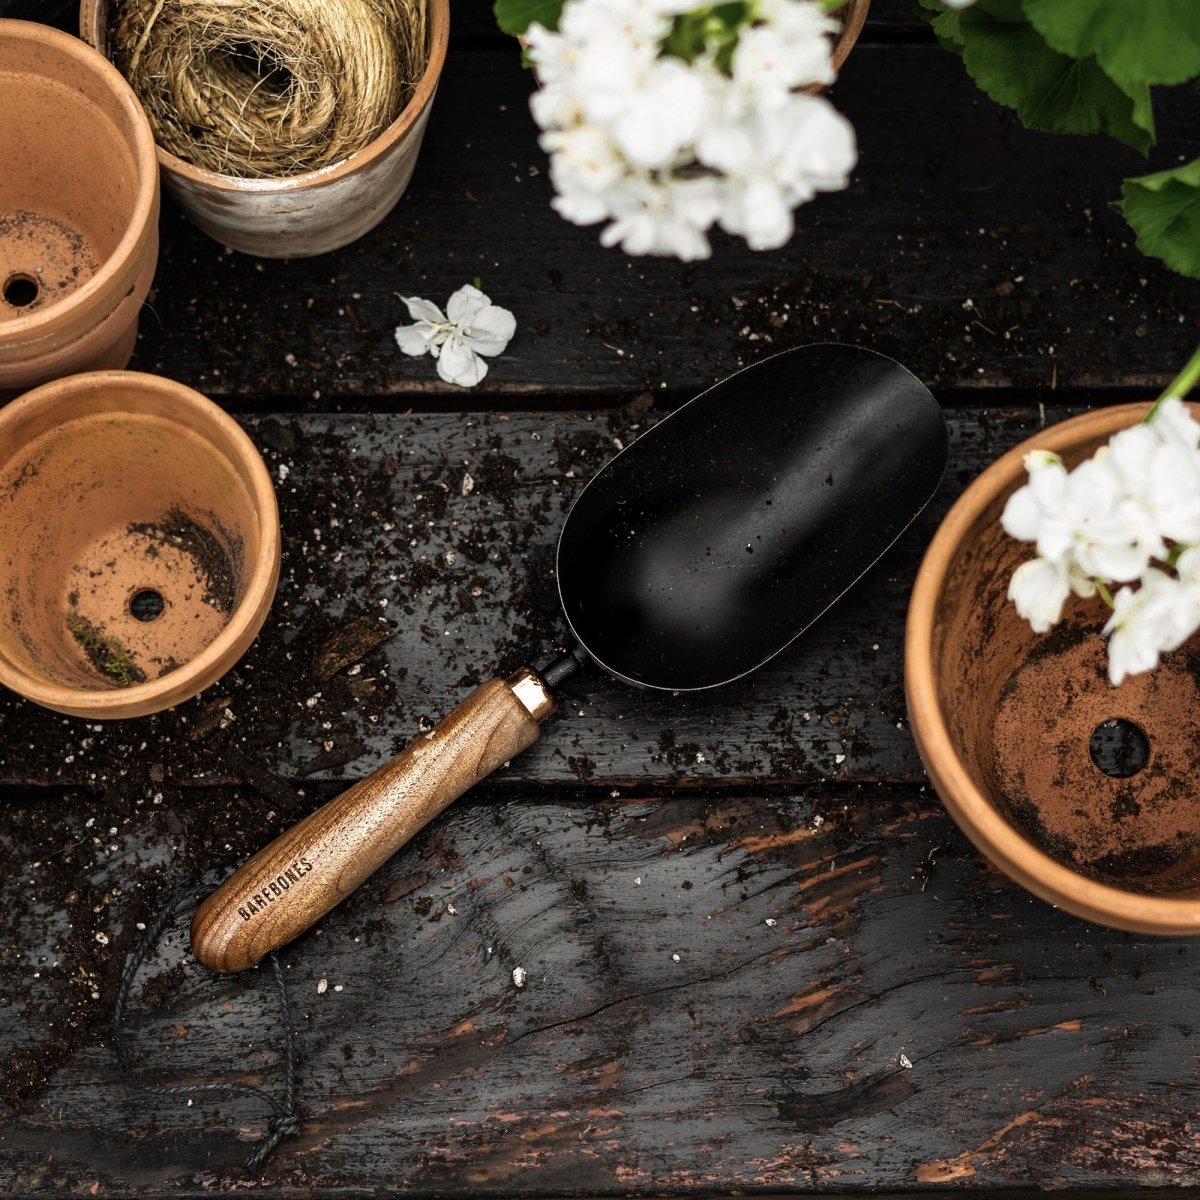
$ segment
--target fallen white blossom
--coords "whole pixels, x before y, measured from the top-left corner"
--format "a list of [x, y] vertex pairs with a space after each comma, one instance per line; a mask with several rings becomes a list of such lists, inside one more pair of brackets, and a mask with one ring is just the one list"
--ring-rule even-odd
[[509, 310], [493, 304], [488, 296], [472, 285], [466, 283], [449, 298], [445, 313], [434, 303], [418, 297], [402, 297], [415, 323], [396, 327], [395, 339], [403, 353], [414, 357], [429, 353], [436, 359], [438, 374], [444, 381], [464, 387], [475, 386], [487, 375], [488, 367], [485, 358], [501, 354], [515, 334], [516, 319]]

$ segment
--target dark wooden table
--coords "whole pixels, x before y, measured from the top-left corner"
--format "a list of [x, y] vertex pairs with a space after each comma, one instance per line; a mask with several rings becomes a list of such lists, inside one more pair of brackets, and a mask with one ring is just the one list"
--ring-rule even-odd
[[[134, 364], [196, 386], [242, 416], [279, 482], [286, 548], [280, 594], [259, 644], [230, 676], [198, 699], [160, 717], [99, 727], [0, 698], [0, 1194], [186, 1195], [241, 1188], [273, 1196], [608, 1196], [622, 1194], [1065, 1189], [1118, 1191], [1195, 1184], [1200, 1176], [1197, 948], [1098, 929], [1047, 907], [990, 870], [945, 816], [911, 744], [902, 693], [902, 615], [921, 551], [955, 494], [998, 452], [1070, 409], [1152, 396], [1197, 342], [1200, 289], [1139, 256], [1108, 202], [1140, 161], [1110, 141], [1032, 135], [983, 97], [898, 0], [881, 0], [833, 95], [858, 129], [862, 161], [849, 190], [807, 206], [785, 251], [757, 256], [722, 238], [710, 263], [629, 260], [555, 217], [517, 53], [478, 0], [457, 4], [451, 56], [410, 193], [382, 226], [348, 250], [304, 263], [262, 262], [222, 250], [165, 204], [161, 261]], [[743, 362], [821, 338], [862, 343], [900, 358], [936, 389], [953, 434], [952, 462], [938, 500], [871, 576], [788, 653], [742, 684], [690, 699], [640, 695], [593, 673], [570, 684], [563, 711], [535, 749], [449, 811], [282, 959], [299, 1029], [301, 1129], [255, 1177], [241, 1168], [268, 1115], [253, 1099], [149, 1095], [118, 1069], [107, 1030], [123, 962], [176, 883], [190, 902], [274, 832], [389, 756], [485, 674], [542, 660], [561, 635], [551, 564], [559, 517], [588, 474], [649, 422]], [[142, 1083], [236, 1082], [281, 1089], [281, 1025], [266, 972], [216, 979], [190, 958], [181, 914], [134, 987], [129, 1036]], [[478, 391], [453, 390], [393, 346], [403, 293], [442, 300], [474, 276], [519, 318], [519, 334]], [[1195, 150], [1200, 97], [1177, 88], [1160, 107], [1155, 169]], [[62, 5], [0, 6], [53, 19]]]

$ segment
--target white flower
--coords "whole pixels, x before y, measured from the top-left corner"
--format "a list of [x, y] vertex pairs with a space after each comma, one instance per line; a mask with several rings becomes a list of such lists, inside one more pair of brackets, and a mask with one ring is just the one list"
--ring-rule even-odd
[[1060, 618], [1062, 608], [1071, 590], [1066, 569], [1063, 565], [1039, 557], [1025, 563], [1016, 570], [1010, 582], [1008, 598], [1014, 602], [1020, 615], [1029, 622], [1035, 633], [1046, 633]]
[[553, 204], [557, 211], [576, 224], [591, 224], [609, 215], [611, 209], [604, 194], [617, 185], [624, 175], [624, 165], [616, 148], [605, 133], [593, 126], [580, 125], [571, 129], [547, 132], [541, 136], [540, 144], [551, 156], [551, 178], [558, 194]]
[[[779, 108], [793, 89], [814, 83], [830, 84], [835, 78], [828, 41], [823, 36], [809, 37], [788, 36], [783, 30], [765, 24], [748, 28], [740, 35], [732, 60], [732, 78], [736, 86], [748, 94], [761, 97], [767, 107]], [[821, 21], [817, 33], [827, 32], [830, 22], [820, 13]], [[795, 5], [801, 12], [806, 11], [805, 6]]]
[[[1018, 568], [1010, 582], [1009, 597], [1036, 632], [1046, 632], [1059, 618], [1068, 594], [1088, 596], [1114, 583], [1137, 583], [1117, 590], [1104, 634], [1109, 637], [1109, 676], [1115, 687], [1128, 676], [1155, 668], [1162, 654], [1176, 649], [1200, 629], [1200, 427], [1177, 395], [1160, 400], [1140, 424], [1118, 432], [1089, 459], [1069, 472], [1057, 454], [1034, 450], [1023, 458], [1030, 480], [1010, 497], [1001, 516], [1002, 528], [1016, 539], [1036, 544], [1038, 557]], [[1200, 361], [1199, 351], [1182, 378]]]
[[1109, 676], [1113, 686], [1119, 685], [1126, 676], [1150, 670], [1158, 664], [1160, 654], [1176, 649], [1200, 626], [1200, 590], [1195, 585], [1173, 578], [1155, 569], [1146, 570], [1139, 589], [1123, 588], [1114, 596], [1114, 610], [1103, 631], [1109, 638]]
[[1179, 577], [1186, 585], [1200, 585], [1200, 547], [1193, 546], [1182, 553], [1176, 564], [1176, 571]]
[[1047, 462], [1034, 472], [1028, 483], [1009, 498], [1000, 520], [1006, 532], [1019, 540], [1036, 542], [1039, 556], [1067, 567], [1075, 564], [1084, 574], [1108, 581], [1124, 582], [1136, 579], [1152, 558], [1162, 553], [1162, 542], [1143, 510], [1122, 502], [1123, 491], [1117, 474], [1104, 459], [1089, 459], [1068, 473], [1060, 463]]
[[1170, 396], [1163, 400], [1149, 426], [1164, 444], [1178, 443], [1188, 450], [1196, 450], [1200, 442], [1200, 426], [1191, 416], [1180, 397]]
[[540, 84], [529, 105], [542, 133], [540, 144], [550, 156], [555, 210], [578, 225], [609, 221], [601, 235], [603, 245], [620, 245], [627, 253], [672, 255], [687, 260], [709, 256], [708, 230], [717, 222], [758, 250], [780, 246], [794, 233], [792, 210], [819, 192], [845, 187], [857, 157], [852, 127], [822, 98], [798, 95], [794, 89], [834, 79], [829, 38], [840, 27], [815, 0], [756, 0], [735, 12], [737, 39], [729, 60], [718, 54], [720, 41], [693, 45], [691, 62], [663, 50], [680, 14], [705, 15], [695, 0], [566, 0], [557, 33], [534, 24], [527, 33], [528, 52]]
[[639, 62], [640, 56], [616, 53], [609, 59], [590, 53], [580, 66], [579, 99], [584, 120], [608, 129], [615, 144], [635, 167], [648, 168], [669, 167], [683, 148], [694, 139], [704, 119], [705, 90], [699, 74], [677, 60], [655, 58]]
[[[744, 236], [752, 249], [770, 249], [784, 244], [793, 234], [793, 206], [812, 198], [818, 191], [844, 187], [857, 158], [853, 128], [823, 97], [790, 96], [779, 113], [758, 113], [741, 131], [748, 141], [748, 161], [735, 184], [727, 184], [719, 222], [727, 231]], [[731, 139], [724, 142], [725, 151], [735, 150]], [[725, 160], [730, 165], [736, 160], [731, 156]], [[703, 149], [713, 152], [713, 143]]]
[[975, 0], [943, 0], [943, 3], [949, 8], [961, 10], [971, 6], [977, 1]]
[[[1152, 426], [1142, 424], [1115, 434], [1103, 455], [1108, 467], [1119, 476], [1123, 491], [1120, 502], [1137, 510], [1132, 520], [1143, 522], [1148, 537], [1156, 537], [1161, 545], [1162, 540], [1190, 542], [1200, 540], [1200, 466], [1195, 451], [1172, 433], [1166, 442]], [[1161, 547], [1154, 556], [1161, 557]]]
[[601, 243], [606, 246], [618, 244], [630, 255], [658, 254], [675, 256], [684, 261], [708, 258], [711, 252], [706, 233], [721, 208], [714, 180], [701, 178], [674, 180], [657, 185], [638, 179], [626, 180], [612, 190], [609, 199], [612, 222], [601, 234]]
[[445, 313], [429, 301], [416, 297], [403, 298], [414, 324], [395, 328], [395, 338], [400, 350], [414, 357], [430, 352], [437, 361], [438, 374], [444, 381], [462, 386], [473, 386], [485, 378], [488, 368], [484, 358], [501, 354], [515, 333], [516, 323], [513, 314], [508, 310], [492, 304], [488, 296], [472, 285], [463, 285], [450, 297]]
[[1023, 464], [1028, 474], [1032, 475], [1038, 470], [1048, 467], [1056, 466], [1060, 468], [1064, 466], [1063, 461], [1059, 455], [1050, 451], [1036, 449], [1027, 453], [1023, 459]]

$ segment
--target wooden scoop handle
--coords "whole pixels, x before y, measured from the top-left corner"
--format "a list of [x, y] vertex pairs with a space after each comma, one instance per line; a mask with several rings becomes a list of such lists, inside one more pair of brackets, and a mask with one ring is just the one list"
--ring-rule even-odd
[[507, 681], [494, 679], [481, 685], [429, 733], [418, 737], [398, 756], [279, 836], [232, 874], [197, 910], [191, 926], [192, 949], [198, 959], [214, 971], [237, 972], [255, 965], [270, 951], [287, 944], [328, 912], [455, 799], [537, 740], [540, 721], [553, 711], [555, 701], [535, 673], [526, 668]]

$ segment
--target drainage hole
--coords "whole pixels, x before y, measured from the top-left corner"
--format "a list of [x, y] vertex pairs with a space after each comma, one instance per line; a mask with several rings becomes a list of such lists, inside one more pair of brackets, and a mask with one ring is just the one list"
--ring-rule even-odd
[[1117, 778], [1125, 778], [1135, 775], [1145, 767], [1149, 759], [1150, 747], [1146, 734], [1134, 722], [1121, 718], [1113, 718], [1102, 723], [1094, 729], [1089, 741], [1089, 753], [1094, 764], [1106, 775]]
[[18, 273], [9, 276], [3, 287], [3, 296], [6, 302], [14, 307], [25, 307], [33, 303], [38, 297], [41, 287], [35, 277], [22, 273]]
[[132, 596], [129, 606], [131, 614], [139, 621], [148, 622], [155, 620], [163, 613], [165, 606], [164, 598], [159, 592], [153, 589], [141, 589]]

